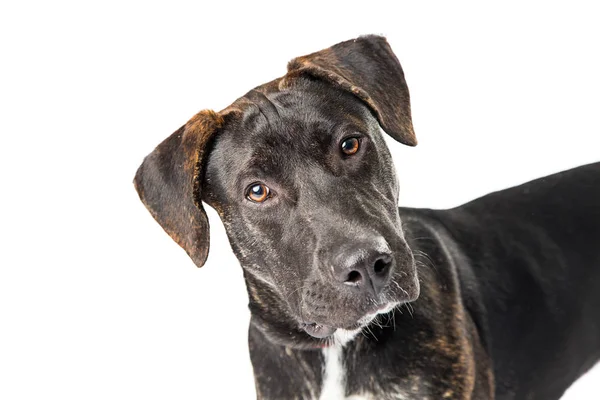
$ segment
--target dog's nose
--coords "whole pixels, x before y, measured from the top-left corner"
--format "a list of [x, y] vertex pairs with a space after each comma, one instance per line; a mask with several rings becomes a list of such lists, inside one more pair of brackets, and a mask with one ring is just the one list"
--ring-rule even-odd
[[393, 258], [391, 253], [373, 249], [369, 250], [361, 249], [354, 249], [339, 254], [333, 267], [334, 279], [344, 285], [350, 287], [363, 293], [368, 293], [377, 296], [388, 282], [392, 268]]

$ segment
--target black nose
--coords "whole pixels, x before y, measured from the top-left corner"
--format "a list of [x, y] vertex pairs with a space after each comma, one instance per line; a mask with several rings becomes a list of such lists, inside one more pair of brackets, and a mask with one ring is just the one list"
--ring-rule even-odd
[[393, 259], [391, 253], [373, 249], [358, 248], [343, 252], [336, 257], [333, 268], [334, 279], [344, 285], [350, 287], [363, 293], [368, 293], [377, 296], [388, 282], [390, 276]]

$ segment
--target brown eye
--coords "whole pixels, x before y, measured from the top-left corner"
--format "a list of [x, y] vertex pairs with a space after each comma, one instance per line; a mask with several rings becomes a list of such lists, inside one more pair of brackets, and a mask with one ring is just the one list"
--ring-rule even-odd
[[265, 185], [261, 183], [256, 183], [248, 187], [246, 196], [250, 200], [257, 203], [261, 203], [265, 201], [269, 197], [270, 193], [270, 189]]
[[353, 138], [348, 138], [344, 140], [341, 144], [341, 149], [344, 154], [349, 155], [353, 155], [357, 153], [359, 149], [359, 139], [355, 137], [351, 137]]

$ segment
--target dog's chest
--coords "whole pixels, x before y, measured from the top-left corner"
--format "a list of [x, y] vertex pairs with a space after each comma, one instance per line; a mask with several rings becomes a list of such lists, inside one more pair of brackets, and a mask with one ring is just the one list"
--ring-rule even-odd
[[323, 382], [320, 395], [318, 400], [370, 400], [393, 399], [400, 400], [409, 399], [409, 397], [400, 385], [392, 387], [379, 387], [376, 382], [375, 371], [363, 371], [364, 376], [360, 379], [370, 383], [361, 390], [348, 396], [346, 394], [349, 379], [356, 379], [356, 377], [349, 374], [345, 364], [343, 346], [336, 345], [323, 349], [324, 362], [323, 369]]

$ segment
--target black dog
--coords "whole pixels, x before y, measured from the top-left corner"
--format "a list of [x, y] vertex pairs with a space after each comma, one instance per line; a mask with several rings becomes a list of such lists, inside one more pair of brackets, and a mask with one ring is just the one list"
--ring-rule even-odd
[[594, 365], [600, 356], [600, 163], [574, 169], [489, 195], [453, 210], [397, 209], [399, 186], [380, 129], [406, 145], [415, 145], [407, 86], [399, 63], [384, 38], [368, 35], [289, 62], [287, 75], [256, 88], [219, 113], [203, 110], [157, 147], [139, 168], [134, 182], [143, 202], [171, 237], [184, 248], [199, 267], [205, 263], [209, 245], [209, 227], [202, 200], [216, 209], [224, 223], [231, 245], [244, 270], [252, 316], [248, 338], [259, 399], [558, 399], [573, 381]]

